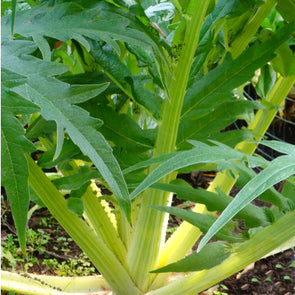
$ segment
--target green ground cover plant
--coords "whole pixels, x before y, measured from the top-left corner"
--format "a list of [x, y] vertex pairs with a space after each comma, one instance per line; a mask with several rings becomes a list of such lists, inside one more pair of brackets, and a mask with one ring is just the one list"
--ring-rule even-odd
[[[2, 19], [2, 183], [9, 199], [21, 248], [25, 254], [27, 213], [30, 200], [48, 209], [90, 259], [102, 276], [79, 278], [62, 277], [58, 278], [2, 272], [2, 288], [28, 294], [59, 294], [96, 292], [108, 289], [115, 294], [147, 294], [158, 295], [197, 294], [272, 252], [294, 244], [295, 230], [294, 182], [295, 164], [295, 147], [290, 144], [263, 140], [264, 135], [295, 80], [294, 39], [295, 30], [294, 1], [256, 0], [241, 1], [201, 0], [161, 2], [153, 1], [75, 1], [58, 0], [40, 2], [36, 1], [12, 2], [12, 9]], [[177, 173], [196, 171], [219, 171], [207, 190], [195, 190], [176, 178]], [[268, 161], [253, 153], [259, 143], [278, 151], [282, 155], [272, 161]], [[253, 102], [245, 99], [242, 88], [255, 78], [256, 89], [262, 100]], [[169, 212], [184, 221], [166, 242], [165, 237]], [[191, 211], [171, 206], [173, 192], [178, 198], [197, 203]], [[238, 119], [247, 121], [247, 128], [224, 131]], [[285, 179], [287, 184], [280, 194], [272, 186]], [[250, 202], [257, 197], [270, 205], [259, 208]], [[234, 199], [228, 195], [234, 185], [243, 188]], [[197, 251], [187, 254], [200, 238]], [[107, 188], [111, 194], [101, 195], [100, 188]], [[263, 169], [258, 175], [252, 170], [257, 166]]]

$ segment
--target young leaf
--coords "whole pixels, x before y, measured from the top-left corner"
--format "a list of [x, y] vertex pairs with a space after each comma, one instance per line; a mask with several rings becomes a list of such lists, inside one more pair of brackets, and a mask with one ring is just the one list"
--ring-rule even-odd
[[199, 253], [194, 252], [183, 259], [153, 271], [151, 273], [175, 272], [183, 272], [196, 271], [200, 271], [204, 269], [209, 269], [219, 264], [224, 260], [230, 255], [232, 251], [231, 247], [227, 244], [221, 241], [216, 242], [207, 244]]
[[287, 178], [291, 175], [295, 173], [295, 159], [294, 155], [286, 155], [277, 158], [271, 162], [267, 168], [261, 172], [249, 182], [245, 186], [238, 194], [226, 209], [222, 213], [216, 222], [214, 223], [205, 236], [201, 241], [198, 247], [198, 250], [203, 249], [202, 248], [210, 239], [221, 228], [235, 215], [249, 203], [256, 198], [256, 197], [269, 188], [280, 181]]

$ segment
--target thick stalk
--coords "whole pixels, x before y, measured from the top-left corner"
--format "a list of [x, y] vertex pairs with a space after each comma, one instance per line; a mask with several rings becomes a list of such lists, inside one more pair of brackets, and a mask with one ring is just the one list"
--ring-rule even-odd
[[234, 59], [240, 55], [249, 43], [254, 35], [256, 33], [262, 22], [272, 10], [276, 2], [276, 0], [266, 0], [266, 1], [257, 11], [253, 18], [247, 23], [243, 29], [243, 30], [232, 43], [230, 49], [230, 51]]
[[[160, 267], [176, 261], [185, 256], [202, 234], [199, 229], [187, 222], [183, 222], [170, 238], [162, 249], [160, 257]], [[277, 112], [275, 107], [271, 109], [264, 109], [257, 112], [253, 120], [249, 125], [248, 129], [252, 131], [255, 135], [255, 140], [261, 140], [261, 139], [267, 130]], [[280, 77], [274, 86], [267, 99], [268, 102], [276, 106], [280, 105], [284, 100], [288, 92], [292, 86], [295, 80], [295, 75], [287, 78]], [[225, 172], [219, 172], [212, 183], [209, 185], [208, 191], [214, 192], [217, 187], [225, 193], [228, 194], [231, 190], [237, 179], [232, 178]], [[252, 142], [246, 141], [237, 145], [236, 149], [248, 154], [253, 154], [258, 144]], [[158, 274], [151, 288], [155, 289], [162, 285], [168, 277], [169, 273]], [[194, 212], [203, 213], [207, 213], [206, 207], [198, 203], [193, 209]]]
[[96, 294], [101, 291], [111, 290], [110, 287], [102, 276], [80, 277], [64, 277], [50, 276], [30, 274], [24, 274], [26, 275], [5, 271], [1, 271], [1, 290], [12, 291], [17, 292], [22, 294], [35, 295], [62, 295], [73, 294], [86, 295], [91, 293]]
[[[201, 28], [207, 7], [210, 1], [197, 1], [192, 19], [188, 21], [185, 39], [185, 46], [175, 68], [174, 75], [169, 87], [170, 101], [166, 98], [163, 111], [163, 117], [160, 123], [156, 144], [153, 155], [156, 156], [174, 151], [178, 129], [180, 115], [189, 74], [199, 37], [199, 33]], [[169, 200], [169, 193], [153, 190], [145, 193], [141, 207], [132, 242], [127, 257], [127, 259], [130, 271], [137, 285], [146, 292], [154, 276], [148, 273], [151, 270], [157, 265], [163, 229], [163, 225], [165, 214], [159, 211], [150, 208], [150, 205], [166, 205]], [[168, 182], [176, 175], [174, 174], [165, 177], [160, 181]]]
[[27, 156], [29, 171], [29, 182], [31, 186], [43, 202], [53, 215], [91, 260], [97, 269], [100, 271], [115, 293], [122, 295], [139, 294], [143, 294], [135, 285], [127, 272], [118, 259], [106, 245], [87, 225], [83, 220], [73, 213], [68, 210], [66, 205], [66, 201], [59, 191], [55, 187], [46, 176], [42, 170], [35, 164], [31, 157]]
[[[111, 213], [107, 203], [103, 200], [99, 200], [100, 193], [98, 189], [94, 183], [91, 183], [82, 197], [84, 204], [84, 215], [87, 221], [99, 238], [103, 240], [106, 244], [120, 260], [124, 264], [126, 258], [127, 252], [126, 248], [114, 226], [115, 217]], [[67, 171], [61, 170], [62, 174], [65, 176], [71, 175], [75, 173], [80, 165], [84, 165], [83, 161], [75, 160], [70, 163], [74, 170]]]
[[287, 242], [290, 238], [295, 236], [295, 211], [291, 211], [274, 223], [260, 231], [247, 241], [239, 245], [230, 256], [224, 262], [213, 268], [194, 273], [169, 284], [166, 286], [150, 293], [150, 295], [183, 295], [181, 294], [191, 295], [196, 294], [210, 287], [242, 269], [248, 265], [258, 260], [279, 246], [283, 243]]
[[[118, 258], [124, 264], [126, 257], [127, 252], [125, 247], [110, 219], [103, 205], [104, 200], [98, 200], [98, 198], [95, 194], [95, 184], [90, 185], [82, 198], [85, 208], [85, 215], [87, 220], [93, 229], [96, 233], [106, 244]], [[109, 206], [106, 202], [105, 207]]]

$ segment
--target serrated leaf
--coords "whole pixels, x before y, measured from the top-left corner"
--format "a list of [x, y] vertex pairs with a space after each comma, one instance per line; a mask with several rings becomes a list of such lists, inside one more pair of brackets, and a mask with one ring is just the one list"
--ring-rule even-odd
[[228, 53], [222, 64], [213, 70], [212, 70], [202, 78], [194, 83], [191, 88], [188, 89], [185, 97], [182, 112], [182, 118], [187, 117], [201, 102], [206, 100], [206, 103], [213, 102], [217, 99], [223, 99], [226, 97], [231, 96], [231, 91], [235, 88], [241, 85], [251, 79], [256, 69], [264, 65], [268, 61], [274, 58], [275, 56], [273, 52], [277, 48], [284, 42], [288, 40], [290, 36], [295, 30], [295, 23], [290, 23], [278, 31], [268, 40], [260, 44], [255, 44], [243, 52], [237, 59], [233, 60]]
[[[194, 212], [190, 210], [187, 210], [176, 207], [170, 207], [152, 206], [152, 208], [177, 216], [182, 219], [188, 222], [197, 227], [204, 233], [206, 233], [212, 224], [217, 220], [216, 216], [209, 214], [203, 214]], [[232, 221], [226, 225], [217, 233], [213, 236], [218, 240], [225, 240], [231, 242], [241, 242], [245, 239], [239, 236], [236, 236], [231, 233], [235, 228], [236, 223]]]
[[13, 41], [5, 40], [5, 62], [3, 62], [5, 68], [18, 74], [27, 77], [27, 84], [14, 87], [14, 91], [28, 100], [33, 102], [41, 108], [41, 115], [48, 120], [53, 120], [65, 129], [75, 144], [77, 144], [83, 153], [88, 156], [99, 169], [104, 178], [118, 199], [119, 204], [122, 210], [130, 220], [131, 204], [127, 187], [120, 168], [113, 154], [111, 148], [103, 136], [95, 129], [103, 123], [97, 119], [91, 118], [87, 112], [71, 103], [85, 101], [101, 93], [107, 86], [106, 84], [102, 85], [94, 85], [88, 88], [84, 85], [80, 86], [72, 86], [51, 77], [46, 77], [60, 74], [66, 71], [66, 67], [60, 64], [43, 61], [31, 56], [26, 56], [21, 54], [20, 46], [23, 44], [27, 45], [23, 51], [30, 52], [27, 48], [31, 49], [31, 43], [27, 43], [19, 40]]
[[97, 63], [101, 66], [104, 71], [111, 79], [114, 82], [121, 88], [123, 92], [129, 96], [146, 109], [155, 119], [159, 119], [160, 115], [160, 108], [162, 99], [156, 95], [150, 90], [143, 86], [143, 82], [138, 76], [134, 76], [131, 72], [126, 65], [121, 62], [118, 57], [112, 50], [110, 46], [97, 44], [94, 40], [91, 44], [91, 52]]
[[[29, 10], [18, 12], [15, 24], [15, 32], [26, 37], [32, 37], [38, 41], [38, 45], [44, 56], [48, 57], [48, 45], [44, 38], [40, 43], [40, 38], [44, 36], [54, 38], [58, 40], [65, 41], [73, 39], [80, 43], [89, 51], [90, 49], [88, 38], [96, 40], [103, 40], [109, 44], [118, 54], [120, 50], [116, 40], [120, 40], [132, 45], [144, 47], [151, 52], [165, 88], [166, 80], [166, 75], [165, 71], [168, 66], [168, 62], [162, 50], [148, 30], [141, 24], [134, 14], [105, 2], [89, 1], [83, 1], [78, 5], [74, 2], [57, 3], [56, 5], [50, 7], [47, 3], [43, 3]], [[2, 27], [5, 37], [8, 37], [8, 29], [10, 22], [10, 18], [3, 18]]]
[[166, 175], [181, 168], [189, 166], [194, 164], [205, 163], [216, 163], [220, 164], [225, 163], [230, 160], [242, 160], [245, 155], [227, 147], [216, 146], [212, 147], [198, 141], [198, 147], [187, 151], [176, 152], [174, 156], [167, 160], [152, 171], [140, 185], [130, 194], [131, 198], [135, 198], [139, 194], [154, 183]]
[[260, 108], [257, 104], [253, 104], [248, 101], [238, 100], [227, 101], [216, 106], [214, 102], [210, 107], [210, 101], [208, 107], [206, 102], [204, 107], [202, 103], [197, 110], [190, 112], [190, 116], [186, 117], [186, 121], [182, 121], [179, 126], [177, 141], [177, 145], [181, 147], [188, 139], [195, 139], [197, 140], [211, 135], [217, 132], [222, 130], [234, 122], [242, 116], [248, 113], [252, 113], [255, 108]]
[[[15, 116], [29, 114], [41, 110], [36, 105], [26, 100], [14, 92], [11, 88], [26, 83], [26, 77], [13, 72], [2, 67], [2, 84], [1, 93], [2, 97], [1, 120], [1, 156], [2, 160], [1, 179], [2, 183], [5, 188], [10, 204], [21, 248], [25, 253], [25, 244], [27, 216], [29, 205], [28, 174], [27, 161], [24, 153], [35, 151], [34, 145], [26, 139], [23, 127], [19, 121]], [[3, 67], [4, 62], [1, 63]]]
[[227, 244], [218, 240], [217, 242], [207, 244], [199, 253], [195, 252], [187, 256], [183, 259], [156, 270], [155, 270], [150, 273], [176, 272], [181, 272], [200, 271], [204, 269], [209, 269], [219, 264], [228, 257], [231, 253], [231, 247]]
[[[178, 199], [183, 199], [191, 201], [196, 203], [200, 203], [205, 204], [209, 211], [217, 211], [221, 212], [228, 206], [233, 199], [217, 189], [217, 193], [210, 192], [203, 189], [195, 189], [191, 187], [187, 187], [182, 185], [158, 183], [156, 183], [151, 187], [154, 188], [176, 193]], [[246, 226], [250, 227], [254, 227], [264, 225], [266, 221], [265, 217], [263, 213], [263, 209], [255, 206], [249, 203], [245, 208], [240, 211], [236, 216], [235, 214], [235, 219], [241, 219], [245, 220]]]
[[3, 186], [5, 187], [10, 204], [21, 248], [25, 253], [25, 233], [27, 221], [27, 213], [29, 206], [28, 175], [27, 161], [24, 152], [32, 152], [36, 148], [24, 137], [24, 130], [22, 126], [14, 116], [4, 108], [2, 108], [1, 129], [1, 155], [2, 161], [1, 178]]
[[276, 141], [272, 140], [273, 141], [268, 140], [270, 141], [261, 141], [260, 144], [264, 145], [280, 152], [284, 154], [295, 155], [295, 146], [292, 144], [288, 144], [290, 143]]
[[272, 161], [266, 169], [261, 172], [249, 182], [247, 183], [230, 204], [222, 213], [216, 222], [214, 223], [200, 243], [198, 249], [199, 250], [208, 242], [213, 235], [229, 221], [235, 215], [249, 203], [266, 190], [275, 184], [287, 178], [291, 175], [295, 173], [295, 159], [294, 155], [287, 155], [279, 157]]
[[[95, 128], [101, 125], [100, 121], [90, 117], [86, 111], [76, 106], [69, 103], [71, 91], [70, 90], [71, 86], [61, 82], [53, 78], [41, 78], [37, 79], [35, 75], [29, 79], [29, 85], [16, 87], [15, 90], [21, 95], [37, 104], [41, 109], [41, 115], [48, 120], [54, 120], [63, 126], [75, 144], [78, 145], [82, 152], [90, 158], [99, 170], [106, 181], [110, 186], [118, 200], [120, 207], [127, 217], [130, 217], [130, 209], [131, 204], [129, 198], [127, 186], [122, 175], [120, 168], [112, 152], [111, 148], [105, 139]], [[89, 98], [94, 95], [92, 91]], [[98, 91], [100, 94], [101, 87]]]
[[119, 114], [110, 107], [103, 104], [94, 109], [92, 104], [84, 105], [84, 108], [88, 110], [92, 116], [101, 119], [104, 123], [100, 130], [100, 131], [106, 138], [114, 143], [118, 147], [124, 150], [128, 151], [132, 153], [138, 153], [146, 151], [153, 148], [155, 140], [154, 134], [146, 130], [142, 130], [137, 123], [125, 114]]
[[123, 173], [124, 175], [140, 169], [148, 167], [152, 165], [161, 163], [172, 158], [173, 157], [177, 154], [176, 152], [172, 152], [172, 153], [165, 154], [149, 159], [135, 164], [123, 170]]

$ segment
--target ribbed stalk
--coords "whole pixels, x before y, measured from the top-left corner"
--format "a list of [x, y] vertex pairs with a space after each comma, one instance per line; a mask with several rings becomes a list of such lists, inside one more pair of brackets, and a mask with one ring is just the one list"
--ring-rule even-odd
[[[84, 215], [87, 221], [99, 238], [103, 240], [106, 244], [120, 260], [124, 264], [126, 258], [127, 252], [126, 248], [114, 226], [115, 217], [110, 213], [110, 209], [107, 203], [103, 200], [98, 200], [98, 194], [100, 194], [95, 184], [91, 183], [82, 197], [84, 204]], [[75, 160], [70, 163], [73, 169], [74, 170], [67, 171], [61, 170], [61, 173], [65, 176], [72, 175], [77, 172], [77, 170], [80, 165], [84, 165], [84, 162], [80, 160]]]
[[254, 16], [244, 27], [242, 33], [238, 35], [232, 43], [230, 49], [232, 55], [234, 59], [240, 55], [249, 43], [254, 35], [256, 33], [262, 22], [272, 10], [276, 2], [276, 0], [266, 0], [266, 2], [259, 8]]
[[[207, 7], [210, 1], [201, 1], [196, 1], [196, 7], [191, 20], [188, 23], [184, 42], [185, 44], [184, 48], [174, 71], [172, 80], [169, 87], [170, 101], [166, 98], [162, 112], [163, 116], [159, 126], [159, 129], [153, 156], [157, 156], [166, 153], [173, 152], [175, 148], [180, 115], [189, 74], [196, 48], [198, 43], [199, 35]], [[148, 273], [151, 270], [157, 265], [163, 230], [163, 223], [165, 218], [165, 214], [159, 211], [150, 208], [150, 205], [167, 205], [169, 198], [169, 193], [155, 190], [145, 192], [138, 221], [137, 221], [133, 238], [127, 257], [127, 259], [130, 271], [137, 285], [141, 287], [144, 291], [147, 291], [154, 276]], [[175, 174], [164, 177], [161, 182], [170, 182]]]
[[[98, 236], [98, 237], [102, 239], [106, 244], [118, 258], [124, 264], [126, 257], [127, 252], [125, 247], [113, 225], [110, 218], [107, 214], [106, 210], [103, 206], [102, 200], [98, 200], [98, 198], [93, 191], [96, 188], [89, 186], [87, 190], [83, 196], [82, 199], [84, 203], [85, 211], [86, 218], [89, 223]], [[107, 206], [107, 204], [104, 205]]]
[[[162, 249], [160, 259], [160, 267], [176, 261], [185, 256], [199, 238], [201, 234], [198, 228], [195, 227], [189, 223], [184, 221], [173, 234]], [[261, 139], [269, 127], [277, 111], [274, 106], [273, 109], [269, 109], [259, 110], [256, 114], [253, 120], [249, 125], [248, 129], [254, 133], [257, 141]], [[292, 86], [295, 80], [295, 76], [285, 78], [280, 77], [271, 91], [266, 101], [276, 106], [280, 105], [284, 100], [288, 92]], [[237, 179], [232, 178], [225, 172], [219, 172], [207, 190], [213, 192], [214, 192], [217, 187], [225, 193], [228, 194], [231, 190]], [[236, 149], [248, 154], [253, 154], [259, 143], [250, 143], [246, 141], [237, 145]], [[170, 273], [158, 274], [152, 286], [153, 290], [154, 289], [162, 285], [168, 277]], [[207, 213], [206, 207], [200, 204], [196, 204], [192, 211], [200, 213]]]
[[29, 179], [30, 185], [53, 215], [91, 260], [97, 269], [100, 271], [115, 293], [122, 295], [128, 295], [133, 294], [138, 295], [143, 294], [135, 285], [127, 272], [118, 259], [106, 245], [87, 225], [82, 219], [67, 209], [66, 202], [64, 198], [46, 176], [42, 170], [36, 165], [32, 159], [28, 155]]
[[50, 276], [31, 274], [21, 275], [23, 274], [14, 273], [6, 271], [1, 271], [1, 290], [12, 291], [23, 294], [34, 295], [61, 295], [75, 294], [79, 293], [79, 295], [94, 293], [95, 291], [96, 295], [99, 291], [111, 290], [110, 287], [102, 276], [80, 277], [64, 277]]
[[244, 268], [248, 265], [258, 260], [268, 253], [275, 249], [283, 243], [287, 242], [290, 238], [295, 236], [295, 211], [291, 211], [271, 225], [263, 229], [253, 236], [252, 238], [238, 246], [230, 256], [222, 263], [211, 269], [197, 272], [171, 283], [164, 287], [150, 293], [150, 295], [180, 295], [184, 294], [189, 295], [194, 295], [210, 287]]

